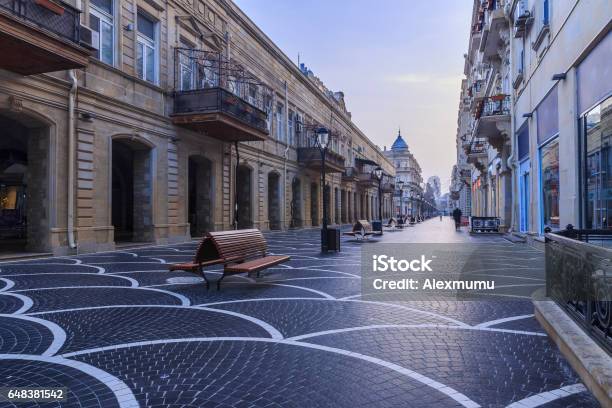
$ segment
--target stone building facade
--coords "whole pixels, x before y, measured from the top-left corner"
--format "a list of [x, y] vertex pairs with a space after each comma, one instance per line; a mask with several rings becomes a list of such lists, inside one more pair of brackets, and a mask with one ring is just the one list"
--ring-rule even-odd
[[[20, 41], [0, 42], [0, 52], [16, 56], [0, 63], [0, 178], [2, 211], [0, 239], [4, 248], [61, 253], [111, 250], [120, 242], [181, 242], [210, 230], [253, 227], [264, 230], [319, 226], [323, 215], [320, 176], [321, 161], [318, 148], [313, 144], [315, 128], [323, 126], [331, 130], [325, 190], [329, 196], [329, 223], [348, 223], [359, 218], [376, 219], [379, 199], [386, 217], [391, 213], [392, 201], [388, 186], [380, 198], [378, 186], [372, 179], [372, 168], [382, 166], [388, 180], [394, 180], [395, 167], [352, 121], [341, 92], [332, 92], [306, 68], [296, 66], [233, 2], [222, 0], [171, 1], [153, 0], [85, 0], [76, 5], [48, 2], [44, 18], [29, 20], [10, 9], [0, 8], [0, 33]], [[30, 0], [29, 7], [43, 7]]]
[[399, 215], [415, 217], [421, 215], [422, 208], [423, 188], [423, 180], [420, 165], [410, 150], [400, 131], [390, 149], [383, 152], [395, 168], [396, 179], [393, 203], [394, 214]]
[[[466, 79], [462, 82], [457, 140], [458, 155], [456, 179], [461, 179], [462, 169], [470, 171], [472, 215], [500, 216], [503, 226], [520, 235], [540, 241], [545, 229], [558, 230], [570, 224], [584, 228], [611, 228], [609, 212], [612, 207], [609, 191], [609, 169], [608, 148], [612, 79], [609, 62], [612, 58], [612, 5], [609, 1], [495, 0], [475, 0], [473, 7], [470, 41], [466, 58]], [[459, 195], [455, 193], [453, 199], [460, 200]]]

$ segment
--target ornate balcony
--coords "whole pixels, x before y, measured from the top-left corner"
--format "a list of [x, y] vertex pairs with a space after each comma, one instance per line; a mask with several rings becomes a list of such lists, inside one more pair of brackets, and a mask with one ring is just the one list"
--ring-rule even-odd
[[173, 124], [197, 131], [203, 131], [208, 136], [224, 141], [261, 141], [266, 139], [268, 134], [267, 119], [266, 113], [225, 89], [218, 87], [211, 88], [176, 92], [174, 99], [174, 111], [172, 118]]
[[475, 114], [476, 122], [474, 131], [476, 138], [485, 138], [491, 145], [497, 149], [501, 149], [509, 136], [510, 132], [511, 106], [510, 95], [495, 95], [497, 96], [487, 97], [481, 101]]
[[272, 108], [265, 103], [272, 100], [266, 97], [269, 93], [269, 89], [235, 63], [225, 60], [221, 53], [181, 48], [176, 48], [175, 53], [175, 76], [174, 109], [171, 115], [173, 124], [203, 133], [207, 136], [226, 142], [253, 141], [262, 141], [268, 138], [268, 117], [266, 110]]
[[[297, 152], [298, 160], [299, 164], [312, 170], [320, 171], [322, 165], [321, 150], [317, 147], [298, 147]], [[327, 150], [325, 158], [325, 171], [328, 173], [343, 173], [345, 170], [345, 158], [339, 154], [329, 150]]]
[[499, 45], [502, 39], [502, 35], [501, 34], [503, 30], [507, 29], [508, 26], [503, 8], [497, 6], [496, 2], [492, 2], [493, 5], [490, 9], [486, 10], [485, 17], [485, 22], [480, 41], [479, 49], [483, 54], [484, 58], [487, 59], [496, 56], [499, 48]]
[[342, 176], [342, 181], [345, 182], [359, 182], [358, 171], [355, 167], [347, 167], [344, 172]]
[[[69, 69], [82, 68], [88, 64], [90, 51], [87, 47], [91, 42], [91, 32], [85, 27], [81, 27], [79, 21], [79, 11], [65, 4], [48, 0], [0, 0], [0, 49], [2, 53], [0, 60], [0, 68], [24, 75], [30, 75]], [[82, 33], [84, 40], [90, 40], [81, 42]], [[90, 38], [84, 38], [88, 33]]]

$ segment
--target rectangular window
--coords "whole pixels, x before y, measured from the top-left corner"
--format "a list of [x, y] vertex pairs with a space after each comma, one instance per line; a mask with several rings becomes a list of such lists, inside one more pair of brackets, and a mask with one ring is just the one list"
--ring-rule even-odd
[[543, 20], [542, 18], [543, 25], [547, 25], [549, 24], [550, 10], [550, 4], [549, 0], [544, 0], [543, 3]]
[[295, 114], [293, 110], [289, 110], [288, 119], [289, 134], [288, 137], [288, 144], [293, 145], [295, 144]]
[[612, 97], [608, 97], [605, 101], [595, 107], [584, 115], [581, 121], [585, 152], [584, 169], [585, 181], [584, 185], [585, 193], [585, 228], [590, 229], [608, 229], [612, 228], [612, 182]]
[[518, 159], [523, 160], [529, 156], [529, 131], [528, 124], [524, 123], [520, 128], [517, 134]]
[[157, 83], [157, 34], [156, 36], [157, 23], [147, 16], [139, 12], [137, 18], [137, 26], [136, 63], [137, 73], [138, 77], [145, 80], [153, 83]]
[[97, 49], [94, 53], [93, 56], [101, 61], [110, 65], [114, 64], [114, 21], [113, 4], [112, 0], [92, 0], [89, 17], [89, 25], [93, 33], [93, 42]]
[[540, 148], [540, 154], [541, 172], [540, 176], [542, 196], [542, 230], [548, 226], [553, 230], [558, 230], [560, 227], [559, 210], [560, 185], [559, 180], [559, 143], [558, 138], [550, 142]]
[[284, 141], [285, 141], [284, 117], [284, 112], [283, 105], [279, 103], [278, 105], [277, 103], [276, 116], [276, 134], [277, 140]]
[[188, 44], [181, 44], [181, 49], [179, 53], [179, 61], [180, 83], [180, 89], [184, 91], [191, 90], [195, 88], [195, 62], [193, 58], [193, 47]]
[[556, 135], [559, 131], [558, 99], [558, 92], [556, 84], [551, 91], [547, 95], [538, 106], [536, 110], [537, 116], [537, 133], [538, 144], [542, 144], [547, 140]]

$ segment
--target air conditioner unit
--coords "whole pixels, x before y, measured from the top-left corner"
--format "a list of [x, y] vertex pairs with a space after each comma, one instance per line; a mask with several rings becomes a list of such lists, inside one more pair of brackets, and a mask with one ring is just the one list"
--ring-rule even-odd
[[80, 45], [91, 50], [97, 50], [99, 42], [99, 33], [84, 25], [80, 25], [79, 29], [80, 31]]

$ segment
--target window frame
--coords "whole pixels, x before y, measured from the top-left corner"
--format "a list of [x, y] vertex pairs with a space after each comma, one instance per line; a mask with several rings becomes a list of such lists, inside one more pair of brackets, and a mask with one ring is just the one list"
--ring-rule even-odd
[[[116, 2], [115, 0], [111, 0], [111, 8], [112, 14], [109, 14], [105, 11], [99, 8], [91, 1], [89, 5], [89, 15], [90, 13], [88, 24], [91, 29], [91, 15], [95, 16], [99, 20], [100, 24], [98, 28], [98, 31], [92, 30], [98, 33], [98, 39], [97, 43], [98, 49], [98, 57], [93, 57], [97, 60], [108, 65], [115, 66], [116, 60], [116, 40], [115, 25], [116, 13], [115, 8]], [[109, 25], [111, 29], [111, 52], [112, 50], [111, 62], [102, 60], [102, 38], [103, 40], [102, 31], [102, 23], [105, 23]]]
[[[138, 15], [142, 15], [145, 19], [150, 20], [153, 24], [154, 31], [153, 35], [156, 38], [152, 39], [139, 31], [137, 22], [136, 33], [135, 61], [136, 69], [136, 74], [139, 79], [146, 81], [155, 85], [159, 85], [159, 21], [142, 10], [137, 10], [136, 16], [137, 14], [136, 23], [138, 20]], [[139, 74], [138, 69], [138, 60], [137, 55], [140, 44], [143, 46], [143, 52], [148, 47], [153, 50], [153, 79], [149, 80], [147, 77], [147, 69], [148, 67], [147, 63], [146, 52], [143, 55], [142, 78]]]

